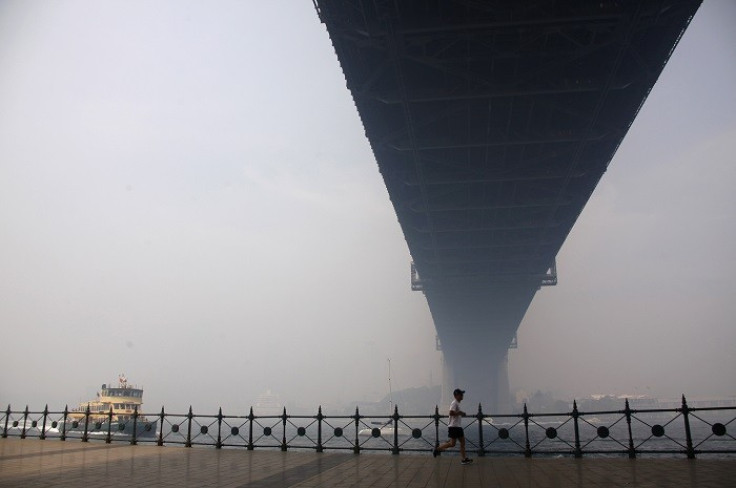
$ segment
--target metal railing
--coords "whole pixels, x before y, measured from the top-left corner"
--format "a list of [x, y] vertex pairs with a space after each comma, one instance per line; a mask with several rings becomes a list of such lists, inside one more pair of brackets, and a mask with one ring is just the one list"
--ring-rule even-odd
[[[145, 414], [135, 411], [129, 420], [116, 422], [111, 411], [105, 414], [86, 412], [50, 411], [47, 406], [43, 411], [13, 411], [10, 406], [0, 416], [2, 438], [10, 437], [69, 440], [139, 443], [159, 445], [210, 446], [217, 448], [272, 449], [300, 449], [317, 451], [342, 450], [356, 453], [382, 451], [398, 454], [402, 452], [430, 452], [443, 441], [447, 419], [436, 406], [432, 415], [400, 415], [397, 406], [391, 416], [363, 416], [357, 407], [354, 415], [324, 415], [320, 406], [316, 415], [289, 415], [285, 408], [280, 415], [254, 415], [252, 407], [248, 415], [224, 415], [221, 408], [216, 415], [195, 414], [190, 407], [187, 413], [168, 413], [162, 408], [158, 414]], [[683, 395], [681, 405], [675, 408], [632, 409], [627, 399], [622, 410], [580, 411], [575, 401], [571, 412], [551, 413], [530, 413], [525, 404], [521, 414], [486, 415], [479, 404], [477, 414], [465, 418], [466, 449], [479, 455], [521, 455], [526, 457], [550, 455], [569, 455], [577, 458], [587, 455], [627, 456], [632, 459], [642, 455], [671, 456], [736, 455], [736, 439], [732, 430], [736, 420], [736, 406], [703, 407], [691, 408]]]

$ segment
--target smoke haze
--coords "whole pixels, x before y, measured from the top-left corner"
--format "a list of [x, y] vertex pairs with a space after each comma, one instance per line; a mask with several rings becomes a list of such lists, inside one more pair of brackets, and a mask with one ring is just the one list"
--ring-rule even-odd
[[[435, 349], [435, 330], [423, 295], [410, 291], [407, 247], [328, 37], [310, 1], [232, 2], [30, 2], [0, 1], [0, 331], [0, 404], [57, 408], [94, 397], [95, 390], [124, 372], [132, 383], [144, 386], [146, 408], [244, 411], [268, 388], [292, 405], [310, 408], [381, 399], [388, 391], [388, 362], [394, 390], [441, 383], [441, 356]], [[736, 396], [736, 283], [735, 241], [736, 65], [733, 61], [735, 4], [726, 0], [705, 0], [558, 257], [559, 286], [539, 291], [518, 332], [519, 348], [509, 353], [511, 388], [551, 391], [562, 397], [595, 393], [713, 396]]]

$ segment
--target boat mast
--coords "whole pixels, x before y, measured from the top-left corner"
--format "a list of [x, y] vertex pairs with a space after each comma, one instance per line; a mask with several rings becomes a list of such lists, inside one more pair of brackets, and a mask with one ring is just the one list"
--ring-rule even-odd
[[390, 410], [390, 414], [393, 414], [393, 405], [392, 396], [391, 375], [391, 363], [390, 358], [387, 358], [388, 364], [388, 374], [389, 394]]

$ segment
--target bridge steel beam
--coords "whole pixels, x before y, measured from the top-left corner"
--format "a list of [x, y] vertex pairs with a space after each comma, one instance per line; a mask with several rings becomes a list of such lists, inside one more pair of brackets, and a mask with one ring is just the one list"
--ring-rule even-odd
[[312, 0], [329, 33], [409, 247], [441, 341], [451, 381], [501, 408], [507, 403], [506, 352], [527, 309], [540, 285], [550, 284], [549, 273], [558, 252], [700, 4], [702, 0], [562, 0], [471, 2], [464, 0]]

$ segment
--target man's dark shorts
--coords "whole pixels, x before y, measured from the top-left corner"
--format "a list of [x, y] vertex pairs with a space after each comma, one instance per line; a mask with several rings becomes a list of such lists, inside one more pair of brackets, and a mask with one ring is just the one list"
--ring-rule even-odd
[[449, 427], [448, 430], [448, 436], [452, 439], [460, 439], [464, 438], [464, 431], [462, 427]]

